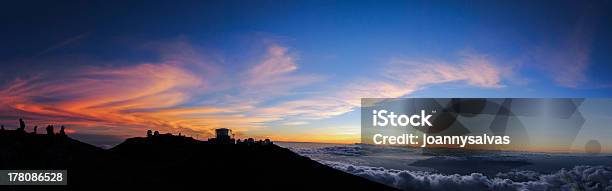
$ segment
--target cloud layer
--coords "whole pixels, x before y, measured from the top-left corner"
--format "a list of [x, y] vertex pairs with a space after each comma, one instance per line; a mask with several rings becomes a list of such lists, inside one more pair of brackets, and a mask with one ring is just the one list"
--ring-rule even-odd
[[501, 173], [494, 177], [488, 177], [478, 173], [473, 173], [469, 175], [457, 175], [459, 174], [447, 175], [416, 171], [407, 171], [387, 169], [378, 167], [358, 166], [343, 163], [324, 161], [323, 163], [337, 169], [404, 190], [512, 190], [612, 190], [612, 168], [601, 166], [577, 166], [572, 169], [568, 170], [563, 169], [553, 174], [538, 174], [531, 171], [519, 171], [507, 173]]

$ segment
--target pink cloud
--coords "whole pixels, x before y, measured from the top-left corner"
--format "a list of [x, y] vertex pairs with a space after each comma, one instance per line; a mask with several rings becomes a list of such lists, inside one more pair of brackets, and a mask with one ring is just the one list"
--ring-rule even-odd
[[[267, 127], [272, 122], [287, 125], [305, 125], [310, 121], [341, 115], [359, 107], [361, 97], [399, 97], [406, 96], [429, 85], [451, 82], [464, 82], [468, 85], [485, 88], [501, 88], [500, 69], [486, 56], [468, 53], [455, 62], [428, 60], [394, 60], [384, 68], [372, 72], [372, 77], [354, 80], [346, 84], [315, 84], [326, 79], [318, 75], [300, 73], [298, 65], [298, 55], [285, 46], [270, 45], [262, 57], [244, 71], [226, 72], [201, 50], [185, 41], [181, 41], [155, 46], [160, 59], [154, 62], [131, 63], [127, 66], [75, 67], [61, 73], [40, 73], [31, 78], [18, 79], [0, 91], [0, 112], [3, 116], [24, 117], [32, 123], [40, 126], [49, 123], [62, 124], [77, 127], [80, 133], [123, 135], [139, 135], [147, 129], [189, 132], [196, 135], [210, 135], [211, 129], [223, 127], [231, 128], [242, 134], [249, 131]], [[302, 93], [298, 88], [319, 85], [316, 92]], [[203, 101], [199, 100], [200, 95], [207, 98]], [[13, 121], [0, 121], [5, 124]]]
[[73, 124], [81, 126], [141, 126], [148, 125], [148, 118], [130, 114], [129, 110], [138, 110], [155, 109], [171, 107], [183, 102], [189, 98], [189, 88], [201, 87], [201, 80], [189, 72], [172, 65], [162, 64], [141, 64], [136, 66], [113, 68], [91, 68], [77, 69], [71, 74], [60, 76], [50, 76], [42, 75], [30, 80], [20, 80], [0, 92], [0, 98], [5, 109], [24, 114], [35, 119], [54, 119], [48, 122], [67, 124]]
[[297, 66], [295, 63], [295, 55], [289, 54], [288, 49], [277, 45], [273, 45], [268, 48], [266, 58], [260, 63], [255, 66], [249, 70], [249, 74], [252, 76], [255, 81], [261, 80], [265, 80], [266, 78], [270, 78], [291, 72], [297, 70]]
[[391, 67], [385, 70], [385, 74], [389, 79], [393, 79], [398, 81], [406, 86], [411, 86], [418, 87], [430, 84], [443, 83], [455, 81], [463, 81], [472, 86], [487, 88], [497, 88], [502, 87], [501, 82], [501, 69], [491, 60], [487, 56], [470, 53], [464, 53], [458, 61], [454, 62], [450, 62], [435, 60], [394, 60]]
[[[261, 114], [254, 112], [258, 104], [298, 87], [308, 84], [317, 80], [315, 76], [293, 74], [297, 69], [296, 56], [285, 47], [274, 45], [269, 47], [263, 59], [245, 72], [248, 76], [242, 79], [232, 73], [220, 74], [223, 70], [211, 63], [208, 58], [198, 49], [185, 41], [181, 41], [169, 43], [164, 46], [157, 44], [154, 49], [159, 53], [160, 60], [156, 62], [136, 63], [129, 63], [129, 66], [81, 67], [70, 68], [60, 73], [37, 73], [35, 77], [16, 80], [0, 90], [0, 111], [4, 117], [24, 117], [32, 124], [41, 126], [50, 123], [68, 125], [79, 128], [79, 132], [121, 135], [139, 135], [147, 129], [174, 130], [187, 131], [197, 134], [208, 134], [213, 128], [228, 127], [240, 131], [264, 127], [265, 123], [282, 119], [283, 113]], [[230, 78], [234, 77], [241, 80], [220, 89], [215, 82], [222, 81], [221, 77]], [[220, 101], [212, 102], [190, 103], [196, 96], [213, 94], [210, 99]], [[230, 89], [238, 93], [221, 93], [219, 97], [213, 93]], [[5, 124], [15, 123], [11, 121], [0, 121]], [[245, 74], [238, 72], [234, 74]]]

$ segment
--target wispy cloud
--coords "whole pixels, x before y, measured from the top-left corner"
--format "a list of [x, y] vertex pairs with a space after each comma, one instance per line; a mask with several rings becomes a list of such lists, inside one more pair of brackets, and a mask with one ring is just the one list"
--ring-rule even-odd
[[501, 69], [488, 56], [472, 53], [463, 53], [459, 60], [452, 62], [428, 59], [429, 60], [397, 60], [393, 61], [393, 66], [389, 68], [385, 71], [387, 77], [397, 80], [406, 86], [420, 87], [424, 85], [457, 81], [461, 81], [465, 82], [469, 85], [486, 88], [497, 88], [502, 87], [501, 82]]
[[558, 45], [554, 47], [544, 47], [538, 48], [535, 52], [534, 60], [545, 70], [548, 71], [552, 79], [560, 86], [565, 87], [576, 88], [588, 82], [587, 74], [586, 74], [590, 61], [590, 46], [586, 44], [584, 37], [579, 34], [575, 34], [575, 35], [566, 40], [562, 45]]
[[426, 87], [430, 85], [452, 82], [464, 82], [468, 85], [475, 87], [488, 88], [500, 88], [505, 86], [502, 83], [502, 69], [491, 59], [485, 55], [473, 53], [463, 53], [457, 61], [445, 61], [433, 59], [394, 59], [384, 68], [376, 73], [372, 73], [373, 78], [357, 80], [347, 84], [333, 85], [341, 88], [325, 91], [325, 95], [320, 95], [298, 100], [288, 101], [262, 109], [258, 112], [272, 114], [284, 114], [285, 118], [296, 117], [302, 120], [323, 119], [343, 114], [351, 111], [360, 106], [360, 98], [394, 98], [408, 96], [418, 90]]
[[587, 74], [591, 59], [591, 53], [593, 30], [598, 17], [596, 12], [588, 12], [575, 22], [573, 27], [565, 33], [560, 34], [556, 41], [551, 42], [545, 41], [544, 44], [536, 48], [532, 54], [537, 67], [539, 66], [549, 73], [549, 75], [557, 85], [564, 87], [577, 88], [584, 85], [593, 86], [600, 86], [589, 81]]
[[74, 43], [81, 41], [83, 39], [87, 38], [89, 35], [89, 33], [83, 33], [66, 39], [52, 46], [51, 46], [44, 50], [38, 53], [35, 57], [37, 57], [48, 53], [67, 46]]
[[298, 68], [295, 62], [296, 58], [296, 55], [293, 55], [288, 52], [288, 48], [276, 45], [273, 45], [267, 48], [267, 54], [264, 60], [260, 63], [251, 68], [248, 72], [250, 78], [246, 83], [253, 84], [262, 84], [278, 82], [286, 74], [294, 71]]
[[318, 75], [310, 74], [301, 74], [297, 72], [298, 68], [298, 64], [296, 62], [298, 58], [297, 54], [290, 52], [288, 48], [278, 45], [274, 45], [269, 46], [263, 59], [259, 61], [250, 68], [245, 73], [241, 79], [240, 85], [241, 85], [240, 91], [242, 96], [254, 97], [260, 100], [270, 99], [271, 96], [287, 95], [293, 89], [314, 83], [322, 81], [323, 77]]
[[[216, 65], [205, 61], [207, 56], [196, 47], [182, 40], [161, 45], [154, 45], [160, 59], [154, 62], [130, 63], [125, 66], [88, 66], [71, 68], [59, 73], [38, 72], [31, 78], [17, 79], [0, 90], [1, 114], [6, 119], [24, 117], [34, 124], [57, 123], [79, 127], [82, 133], [102, 132], [109, 134], [129, 135], [140, 134], [146, 129], [151, 128], [158, 129], [190, 131], [197, 134], [208, 134], [212, 128], [227, 127], [233, 128], [239, 131], [263, 127], [265, 123], [281, 119], [284, 113], [264, 114], [257, 112], [257, 105], [266, 101], [273, 100], [295, 88], [320, 80], [318, 76], [295, 74], [297, 56], [289, 51], [287, 47], [271, 45], [262, 59], [243, 72], [230, 72], [219, 74], [222, 70]], [[225, 80], [219, 78], [234, 78], [238, 80], [219, 88], [216, 82]], [[220, 102], [199, 101], [197, 96], [203, 96]], [[5, 124], [13, 121], [0, 121]]]
[[[35, 124], [58, 123], [78, 127], [76, 132], [87, 134], [138, 135], [148, 129], [186, 132], [203, 136], [210, 135], [211, 129], [222, 127], [233, 128], [240, 134], [246, 131], [267, 127], [272, 123], [295, 126], [306, 125], [309, 121], [338, 116], [358, 108], [362, 97], [399, 97], [406, 96], [429, 85], [451, 82], [463, 82], [471, 86], [487, 88], [502, 88], [500, 70], [493, 61], [486, 56], [477, 54], [465, 54], [455, 61], [443, 61], [431, 59], [394, 59], [383, 68], [373, 72], [372, 77], [353, 80], [346, 84], [332, 83], [320, 75], [299, 72], [298, 55], [288, 47], [275, 44], [270, 45], [259, 59], [255, 59], [244, 71], [225, 71], [219, 63], [210, 62], [205, 52], [192, 45], [187, 41], [182, 39], [176, 42], [154, 45], [159, 61], [130, 63], [119, 66], [109, 65], [75, 67], [59, 73], [37, 73], [34, 77], [15, 80], [0, 91], [0, 113], [5, 119], [23, 117]], [[315, 93], [304, 93], [299, 91], [303, 86], [318, 89]], [[0, 121], [7, 124], [12, 121]]]

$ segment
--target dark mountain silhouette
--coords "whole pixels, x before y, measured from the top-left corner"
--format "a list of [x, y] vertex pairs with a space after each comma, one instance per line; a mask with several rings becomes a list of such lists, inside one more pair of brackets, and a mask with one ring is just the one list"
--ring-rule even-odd
[[191, 190], [224, 189], [235, 190], [239, 189], [258, 190], [270, 189], [275, 190], [325, 190], [336, 189], [347, 190], [351, 189], [362, 190], [393, 190], [393, 188], [356, 176], [329, 167], [273, 144], [214, 144], [187, 137], [169, 135], [131, 138], [111, 149], [106, 150], [72, 139], [66, 135], [55, 134], [47, 135], [27, 133], [14, 130], [1, 130], [0, 135], [0, 169], [68, 169], [68, 186], [1, 186], [0, 190], [99, 190], [122, 189], [155, 190]]

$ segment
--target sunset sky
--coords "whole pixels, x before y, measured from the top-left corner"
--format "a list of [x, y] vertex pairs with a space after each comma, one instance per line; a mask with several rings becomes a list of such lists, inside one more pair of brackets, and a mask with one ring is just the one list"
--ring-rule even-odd
[[51, 124], [66, 125], [72, 135], [95, 141], [144, 135], [147, 129], [184, 134], [202, 139], [211, 136], [211, 129], [223, 127], [234, 129], [237, 137], [271, 138], [280, 141], [306, 141], [351, 143], [359, 141], [359, 106], [361, 97], [563, 97], [608, 98], [612, 96], [612, 1], [591, 1], [578, 4], [571, 1], [420, 1], [403, 2], [385, 1], [238, 1], [229, 0], [182, 2], [61, 1], [2, 3], [0, 10], [0, 123], [15, 129], [18, 117], [23, 117], [29, 126]]

